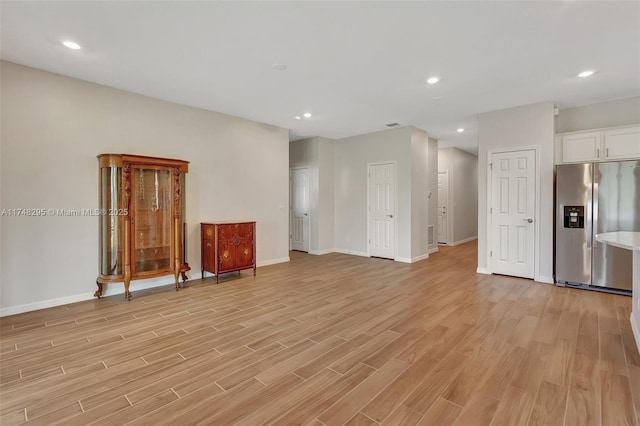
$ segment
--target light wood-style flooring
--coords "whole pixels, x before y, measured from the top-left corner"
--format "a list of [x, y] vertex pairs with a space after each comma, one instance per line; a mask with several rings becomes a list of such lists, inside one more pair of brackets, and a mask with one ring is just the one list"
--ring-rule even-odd
[[1, 318], [0, 424], [123, 425], [234, 425], [378, 425], [636, 425], [640, 416], [640, 359], [629, 323], [631, 301], [628, 297], [562, 288], [521, 279], [476, 274], [476, 244], [470, 243], [443, 249], [426, 260], [410, 265], [386, 260], [335, 254], [321, 256], [293, 253], [289, 263], [260, 268], [256, 278], [248, 271], [223, 277], [219, 286], [212, 279], [190, 281], [178, 293], [167, 287], [136, 293], [130, 303], [117, 296]]

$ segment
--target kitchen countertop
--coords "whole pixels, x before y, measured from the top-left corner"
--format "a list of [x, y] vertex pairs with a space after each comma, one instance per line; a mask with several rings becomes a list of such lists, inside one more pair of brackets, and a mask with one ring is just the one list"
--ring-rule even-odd
[[610, 232], [598, 234], [596, 236], [597, 241], [621, 248], [626, 249], [632, 250], [636, 250], [640, 251], [640, 232], [619, 231], [617, 232]]

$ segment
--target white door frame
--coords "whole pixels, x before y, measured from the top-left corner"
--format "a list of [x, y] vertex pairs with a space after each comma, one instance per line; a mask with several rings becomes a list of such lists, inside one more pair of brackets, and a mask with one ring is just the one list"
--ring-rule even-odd
[[[447, 194], [447, 200], [446, 213], [449, 214], [450, 212], [453, 217], [453, 208], [450, 208], [450, 204], [449, 199], [451, 194], [450, 191], [451, 185], [450, 180], [451, 176], [448, 170], [438, 171], [438, 175], [442, 174], [446, 174], [447, 178], [447, 186], [446, 190]], [[445, 240], [447, 240], [443, 243], [449, 245], [453, 243], [453, 233], [451, 229], [453, 225], [447, 216], [447, 225], [445, 228]], [[438, 241], [437, 230], [439, 228], [436, 228], [436, 237], [435, 235], [436, 242], [436, 246], [441, 243]], [[439, 196], [437, 202], [437, 209], [439, 206]], [[438, 222], [435, 226], [439, 227]], [[437, 212], [436, 214], [436, 222], [437, 220]]]
[[[397, 219], [398, 194], [397, 193], [397, 174], [398, 169], [397, 165], [397, 161], [393, 160], [386, 161], [372, 162], [367, 163], [366, 177], [367, 185], [367, 203], [366, 207], [367, 213], [366, 225], [367, 229], [367, 239], [366, 243], [367, 249], [367, 257], [371, 257], [370, 250], [370, 244], [369, 242], [371, 238], [370, 231], [370, 170], [371, 166], [390, 164], [394, 164], [394, 211], [393, 216]], [[393, 220], [394, 232], [394, 262], [397, 258], [398, 238], [397, 228], [396, 224], [397, 220]]]
[[[289, 172], [290, 186], [289, 216], [289, 250], [292, 251], [293, 217], [293, 198], [294, 194], [293, 189], [293, 171], [298, 170], [307, 169], [307, 193], [310, 197], [309, 178], [309, 166], [298, 166], [296, 167], [291, 167]], [[308, 237], [309, 249], [308, 254], [311, 250], [311, 207], [310, 209], [311, 201], [309, 197], [308, 202], [308, 207], [307, 232]]]
[[535, 205], [534, 212], [534, 281], [540, 281], [539, 261], [540, 231], [540, 157], [541, 145], [526, 146], [488, 150], [487, 155], [487, 204], [486, 208], [487, 222], [487, 230], [486, 234], [487, 238], [486, 262], [488, 272], [492, 274], [492, 261], [489, 253], [493, 250], [492, 243], [492, 216], [491, 212], [492, 202], [492, 156], [497, 153], [516, 152], [533, 150], [535, 157], [535, 197], [534, 201]]

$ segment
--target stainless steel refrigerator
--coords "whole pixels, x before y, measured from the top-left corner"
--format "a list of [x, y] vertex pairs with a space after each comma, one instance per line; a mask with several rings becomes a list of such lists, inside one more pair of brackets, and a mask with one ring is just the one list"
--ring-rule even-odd
[[632, 251], [619, 248], [597, 242], [594, 235], [606, 232], [621, 231], [640, 231], [640, 161], [621, 161], [619, 162], [587, 163], [558, 165], [556, 169], [556, 205], [555, 260], [556, 282], [560, 284], [583, 286], [596, 289], [632, 290]]

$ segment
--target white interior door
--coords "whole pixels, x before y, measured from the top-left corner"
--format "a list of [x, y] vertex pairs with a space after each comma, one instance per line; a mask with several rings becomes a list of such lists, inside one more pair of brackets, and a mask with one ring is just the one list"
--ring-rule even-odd
[[524, 150], [510, 152], [494, 153], [491, 157], [491, 203], [490, 207], [491, 223], [491, 242], [490, 256], [491, 272], [527, 278], [534, 278], [535, 228], [534, 218], [535, 208], [535, 150]]
[[383, 164], [369, 165], [369, 255], [371, 256], [395, 259], [395, 163]]
[[448, 234], [448, 203], [449, 195], [448, 172], [438, 172], [438, 193], [437, 216], [437, 227], [438, 225], [437, 239], [439, 243], [446, 243], [449, 241]]
[[309, 173], [307, 168], [291, 169], [291, 185], [292, 189], [291, 212], [291, 248], [294, 250], [309, 252]]

